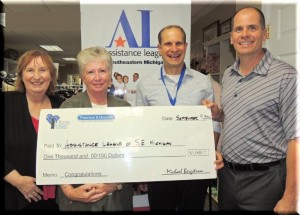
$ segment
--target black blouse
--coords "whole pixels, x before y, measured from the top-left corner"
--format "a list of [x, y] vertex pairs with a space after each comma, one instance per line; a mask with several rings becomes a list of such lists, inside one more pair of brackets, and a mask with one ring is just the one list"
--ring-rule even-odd
[[[15, 169], [22, 175], [36, 177], [36, 159], [37, 139], [37, 135], [29, 112], [28, 105], [25, 93], [21, 93], [13, 91], [4, 92], [5, 105], [4, 114], [5, 138], [4, 136], [5, 144], [5, 164], [4, 176], [6, 175]], [[5, 210], [11, 210], [21, 209], [27, 206], [29, 203], [20, 191], [7, 182], [5, 182]], [[53, 96], [49, 96], [53, 108], [59, 108], [62, 101], [59, 97]]]

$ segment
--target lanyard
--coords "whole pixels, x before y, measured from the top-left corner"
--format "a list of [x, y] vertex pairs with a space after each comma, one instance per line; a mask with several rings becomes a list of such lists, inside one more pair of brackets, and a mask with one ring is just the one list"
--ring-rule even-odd
[[186, 68], [185, 63], [184, 65], [181, 72], [177, 87], [176, 93], [174, 98], [173, 99], [169, 92], [166, 86], [163, 74], [162, 66], [161, 69], [161, 78], [164, 85], [168, 94], [169, 100], [172, 105], [173, 106], [174, 106], [176, 102], [177, 96], [178, 91], [182, 83], [183, 78], [185, 73]]

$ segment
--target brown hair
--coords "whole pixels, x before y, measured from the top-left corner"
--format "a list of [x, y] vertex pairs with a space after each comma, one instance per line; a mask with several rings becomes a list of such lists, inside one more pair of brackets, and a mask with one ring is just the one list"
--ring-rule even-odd
[[158, 35], [158, 41], [161, 46], [162, 38], [162, 36], [161, 35], [164, 30], [166, 30], [174, 28], [179, 29], [183, 34], [183, 40], [185, 44], [186, 42], [186, 34], [183, 28], [177, 25], [168, 25], [161, 29]]
[[49, 95], [53, 95], [56, 89], [57, 81], [57, 71], [56, 67], [55, 67], [52, 59], [47, 52], [40, 50], [30, 50], [26, 52], [19, 58], [17, 68], [17, 75], [15, 85], [15, 89], [21, 93], [25, 92], [25, 86], [22, 80], [22, 74], [28, 64], [34, 59], [36, 60], [36, 58], [41, 57], [41, 58], [43, 62], [49, 70], [52, 78], [52, 80], [47, 90], [46, 94]]
[[260, 19], [260, 24], [262, 29], [265, 29], [266, 25], [265, 27], [265, 17], [262, 11], [259, 9], [255, 7], [250, 6], [246, 6], [246, 7], [241, 8], [235, 12], [231, 19], [231, 30], [233, 30], [234, 19], [237, 14], [238, 13], [243, 10], [246, 9], [253, 9], [257, 12], [258, 12]]

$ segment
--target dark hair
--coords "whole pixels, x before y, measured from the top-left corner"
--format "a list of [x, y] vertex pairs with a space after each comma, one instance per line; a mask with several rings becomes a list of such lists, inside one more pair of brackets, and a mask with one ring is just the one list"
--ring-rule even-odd
[[161, 29], [158, 35], [158, 41], [161, 46], [162, 39], [161, 35], [163, 31], [168, 29], [175, 28], [179, 29], [183, 34], [183, 39], [185, 44], [186, 42], [186, 34], [183, 28], [177, 25], [168, 25]]
[[125, 74], [122, 78], [123, 83], [124, 82], [124, 78], [126, 78], [126, 76], [129, 81], [129, 77], [126, 75]]
[[234, 24], [234, 19], [237, 14], [238, 13], [242, 10], [247, 9], [253, 9], [258, 12], [260, 19], [260, 24], [263, 30], [264, 28], [265, 30], [265, 18], [263, 12], [259, 9], [255, 7], [249, 6], [245, 6], [247, 7], [244, 7], [240, 9], [235, 12], [231, 19], [231, 30], [233, 30]]
[[26, 67], [33, 59], [36, 60], [40, 56], [43, 62], [49, 70], [52, 78], [52, 80], [47, 90], [46, 94], [49, 95], [53, 95], [56, 89], [57, 81], [57, 71], [56, 67], [55, 67], [52, 59], [47, 52], [40, 50], [30, 50], [26, 52], [19, 58], [17, 68], [17, 76], [16, 80], [15, 85], [14, 84], [16, 90], [22, 93], [25, 92], [25, 86], [22, 80], [22, 76], [23, 72], [26, 68]]

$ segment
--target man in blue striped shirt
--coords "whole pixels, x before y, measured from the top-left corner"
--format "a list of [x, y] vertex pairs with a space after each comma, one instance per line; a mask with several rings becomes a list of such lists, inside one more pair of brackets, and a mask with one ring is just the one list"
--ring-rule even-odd
[[299, 114], [300, 110], [298, 102], [300, 101], [299, 78], [296, 70], [288, 64], [273, 57], [267, 49], [262, 48], [267, 36], [264, 15], [259, 9], [251, 7], [245, 7], [236, 12], [232, 19], [231, 43], [234, 47], [239, 58], [232, 66], [225, 71], [222, 83], [221, 105], [223, 109], [218, 111], [217, 105], [207, 102], [207, 106], [212, 108], [213, 118], [224, 122], [221, 140], [221, 149], [224, 159], [225, 167], [219, 171], [219, 210], [273, 210], [277, 212], [295, 212], [299, 203], [299, 145], [300, 131]]
[[[186, 35], [184, 31], [180, 26], [174, 25], [164, 27], [159, 33], [158, 38], [159, 42], [158, 47], [159, 52], [162, 57], [164, 63], [160, 70], [145, 77], [139, 81], [137, 88], [136, 106], [170, 106], [179, 105], [183, 106], [200, 105], [201, 100], [214, 98], [211, 81], [208, 77], [194, 70], [190, 69], [185, 66], [184, 60], [187, 47], [186, 39]], [[180, 181], [174, 181], [154, 182], [148, 183], [148, 193], [150, 210], [204, 210], [204, 205], [208, 187], [210, 180], [184, 180]], [[222, 155], [217, 151], [216, 170], [223, 167]], [[215, 121], [214, 126], [216, 141], [219, 141], [216, 133], [220, 133], [220, 125]]]

